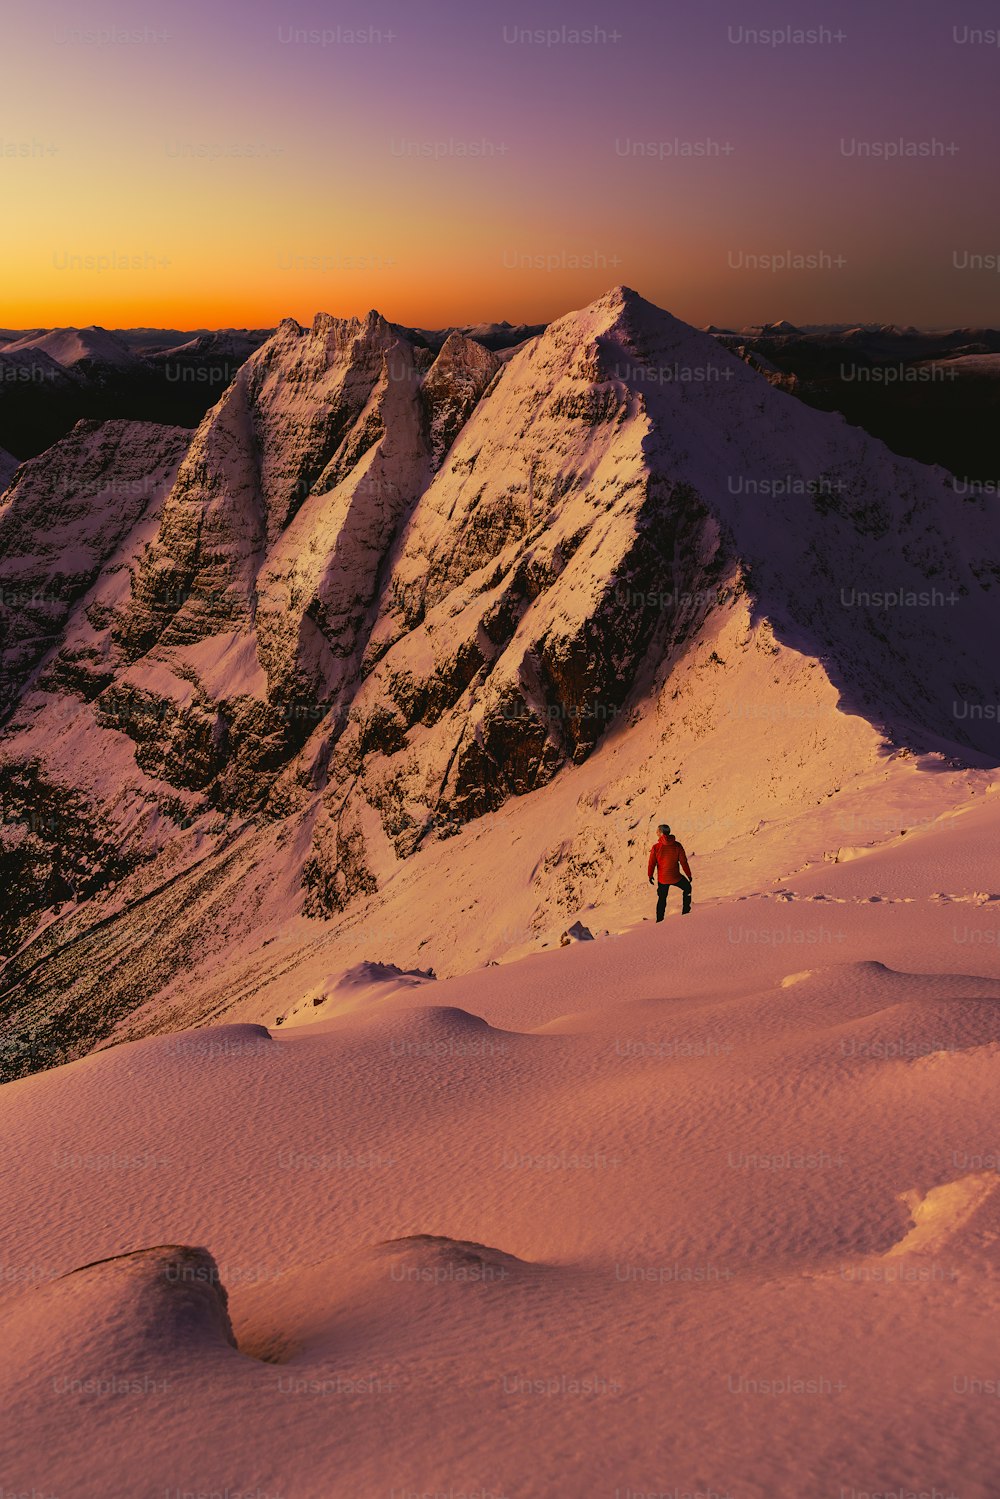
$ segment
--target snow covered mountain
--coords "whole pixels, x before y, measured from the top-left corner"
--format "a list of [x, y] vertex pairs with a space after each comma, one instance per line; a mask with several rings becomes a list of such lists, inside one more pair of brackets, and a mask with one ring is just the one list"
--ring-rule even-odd
[[[0, 770], [5, 865], [20, 881], [4, 927], [0, 1009], [14, 1035], [6, 1065], [17, 1074], [115, 1038], [234, 1012], [295, 971], [322, 996], [330, 973], [367, 958], [451, 972], [549, 941], [579, 912], [630, 901], [649, 823], [675, 806], [719, 888], [753, 888], [763, 854], [795, 867], [838, 853], [848, 816], [869, 816], [873, 795], [893, 806], [883, 837], [904, 828], [935, 782], [938, 808], [983, 790], [1000, 758], [1000, 673], [991, 644], [1000, 571], [1000, 526], [986, 498], [958, 499], [946, 473], [898, 458], [861, 431], [789, 398], [721, 345], [621, 287], [531, 339], [506, 362], [456, 332], [434, 353], [379, 317], [286, 322], [245, 363], [190, 442], [178, 429], [79, 430], [21, 470], [0, 511], [4, 566], [37, 592], [57, 578], [60, 602], [4, 609], [3, 690], [10, 705]], [[115, 468], [147, 489], [127, 505], [95, 479]], [[68, 553], [41, 550], [47, 515], [64, 506]]]
[[31, 334], [6, 345], [3, 352], [5, 356], [23, 354], [28, 351], [49, 355], [62, 369], [94, 378], [105, 372], [121, 372], [136, 369], [140, 366], [140, 360], [116, 334], [98, 326], [91, 326], [81, 329], [70, 327], [48, 330], [40, 334]]
[[48, 397], [52, 391], [64, 391], [76, 386], [78, 372], [66, 368], [36, 341], [18, 341], [0, 345], [0, 387], [5, 395], [34, 386], [42, 388]]
[[204, 356], [219, 357], [242, 362], [270, 336], [265, 332], [252, 332], [247, 330], [222, 329], [211, 332], [199, 334], [187, 340], [156, 351], [148, 356], [156, 362], [188, 356]]
[[938, 361], [929, 361], [927, 368], [948, 372], [954, 372], [961, 376], [980, 376], [994, 379], [1000, 376], [1000, 353], [979, 351], [974, 353], [962, 354]]

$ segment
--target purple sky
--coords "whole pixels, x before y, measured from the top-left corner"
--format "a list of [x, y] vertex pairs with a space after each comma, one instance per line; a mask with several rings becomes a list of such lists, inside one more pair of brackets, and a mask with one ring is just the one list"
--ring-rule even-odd
[[[1000, 216], [996, 195], [1000, 48], [974, 33], [1000, 27], [1000, 7], [980, 0], [948, 6], [923, 0], [749, 5], [746, 0], [474, 7], [465, 0], [372, 0], [366, 4], [285, 3], [133, 5], [43, 0], [7, 18], [6, 81], [0, 116], [6, 219], [0, 323], [18, 327], [37, 322], [270, 323], [282, 315], [364, 311], [371, 305], [408, 323], [551, 318], [623, 280], [692, 322], [881, 320], [927, 324], [1000, 323]], [[782, 38], [786, 27], [818, 33], [818, 39]]]

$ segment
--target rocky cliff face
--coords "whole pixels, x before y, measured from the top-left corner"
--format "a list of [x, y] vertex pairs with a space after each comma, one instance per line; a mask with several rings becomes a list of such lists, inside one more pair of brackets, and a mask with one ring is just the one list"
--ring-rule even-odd
[[501, 365], [500, 358], [478, 342], [453, 331], [448, 336], [422, 384], [421, 393], [428, 419], [431, 456], [434, 468], [439, 468], [445, 455]]
[[[407, 524], [393, 559], [345, 729], [330, 753], [324, 807], [336, 809], [337, 830], [372, 806], [399, 855], [410, 854], [421, 842], [543, 784], [562, 766], [583, 761], [624, 707], [648, 651], [668, 652], [707, 612], [728, 564], [703, 502], [689, 488], [648, 470], [642, 447], [651, 434], [641, 399], [611, 372], [621, 355], [617, 336], [607, 336], [623, 309], [609, 302], [603, 329], [569, 319], [553, 326], [506, 369], [467, 423]], [[337, 898], [344, 864], [322, 815], [310, 874], [317, 876], [317, 906]], [[674, 613], [636, 606], [634, 598], [673, 591], [697, 602]]]
[[319, 315], [310, 331], [286, 319], [275, 334], [238, 372], [237, 377], [201, 425], [166, 506], [160, 531], [136, 578], [129, 618], [120, 635], [134, 656], [158, 641], [168, 645], [205, 639], [231, 623], [251, 624], [255, 611], [255, 581], [268, 550], [296, 514], [311, 491], [343, 449], [357, 457], [376, 439], [376, 415], [357, 426], [382, 371], [385, 354], [399, 342], [384, 320], [372, 313], [364, 323]]
[[20, 468], [12, 485], [0, 499], [0, 720], [16, 699], [35, 667], [60, 638], [68, 618], [104, 570], [121, 566], [115, 556], [121, 544], [143, 517], [157, 513], [191, 437], [184, 429], [121, 421], [103, 423], [80, 421], [65, 440]]
[[[374, 313], [362, 320], [318, 317], [309, 330], [287, 320], [248, 360], [188, 445], [189, 434], [117, 424], [76, 433], [20, 473], [0, 515], [10, 576], [71, 577], [61, 608], [8, 625], [7, 684], [13, 710], [0, 765], [10, 785], [8, 844], [38, 806], [72, 786], [71, 870], [64, 876], [37, 826], [9, 868], [34, 889], [16, 905], [0, 1007], [25, 1026], [21, 1068], [121, 1024], [144, 990], [179, 984], [178, 955], [234, 940], [250, 909], [262, 923], [279, 887], [330, 938], [391, 893], [400, 871], [429, 867], [446, 841], [466, 849], [484, 815], [584, 781], [597, 757], [610, 766], [641, 741], [652, 769], [607, 772], [622, 793], [581, 791], [580, 826], [568, 843], [531, 824], [530, 889], [537, 924], [570, 894], [580, 904], [604, 890], [626, 847], [618, 810], [642, 795], [663, 753], [689, 777], [733, 738], [733, 705], [761, 692], [767, 669], [783, 694], [808, 671], [846, 711], [760, 739], [753, 753], [770, 764], [776, 807], [802, 793], [790, 766], [827, 756], [830, 796], [879, 744], [987, 766], [1000, 760], [997, 720], [984, 710], [1000, 696], [990, 639], [1000, 568], [1000, 528], [983, 501], [957, 502], [943, 472], [898, 459], [864, 434], [781, 393], [717, 343], [620, 287], [526, 343], [505, 365], [473, 339], [452, 334], [435, 357]], [[140, 473], [151, 493], [127, 506], [90, 487], [72, 501], [69, 477], [90, 463], [96, 473]], [[73, 546], [47, 555], [46, 524], [61, 505]], [[117, 953], [96, 988], [78, 966]], [[758, 818], [749, 789], [739, 814], [747, 834]], [[710, 775], [687, 793], [711, 806]], [[65, 886], [79, 899], [52, 919]]]

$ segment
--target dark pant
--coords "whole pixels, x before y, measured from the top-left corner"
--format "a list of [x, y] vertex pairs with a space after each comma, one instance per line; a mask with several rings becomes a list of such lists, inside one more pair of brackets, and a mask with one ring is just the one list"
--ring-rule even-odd
[[[682, 890], [682, 914], [688, 914], [691, 909], [692, 884], [683, 874], [678, 874], [674, 883]], [[671, 887], [670, 884], [658, 883], [657, 888], [658, 894], [656, 910], [656, 921], [661, 922], [664, 918], [668, 892]]]

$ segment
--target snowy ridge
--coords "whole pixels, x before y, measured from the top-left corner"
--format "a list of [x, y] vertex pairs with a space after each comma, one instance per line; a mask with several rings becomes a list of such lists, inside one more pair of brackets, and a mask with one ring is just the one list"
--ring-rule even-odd
[[6, 345], [3, 350], [5, 356], [22, 354], [27, 351], [39, 351], [47, 355], [63, 368], [72, 371], [77, 364], [93, 368], [104, 367], [121, 371], [139, 367], [139, 359], [118, 336], [97, 325], [84, 328], [58, 328], [25, 337]]

